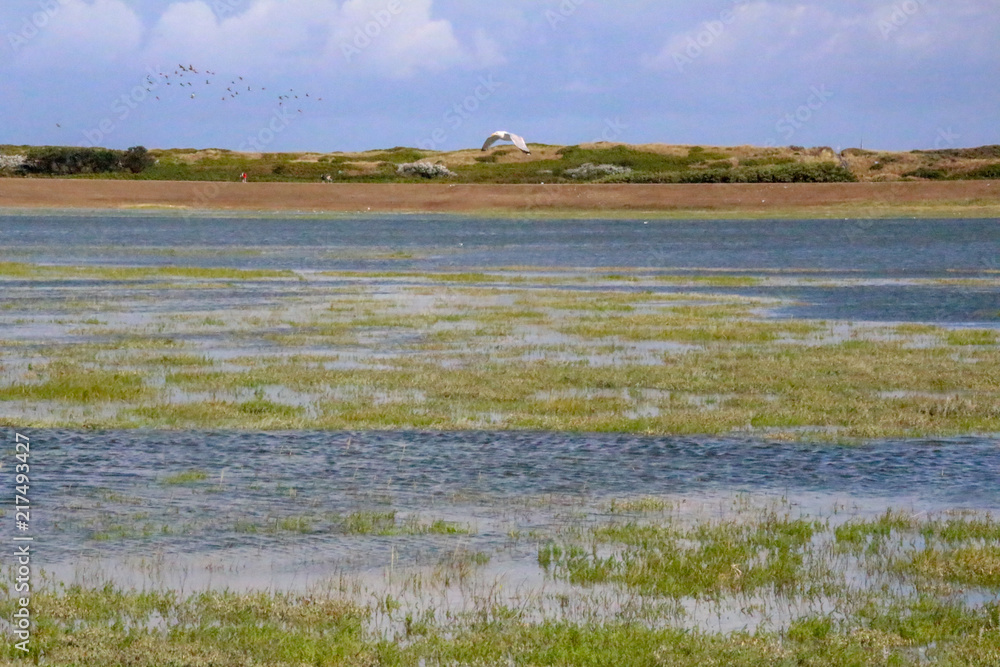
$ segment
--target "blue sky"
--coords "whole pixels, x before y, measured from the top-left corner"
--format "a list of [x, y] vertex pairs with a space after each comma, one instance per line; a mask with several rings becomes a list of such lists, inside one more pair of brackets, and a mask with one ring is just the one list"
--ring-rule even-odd
[[[604, 139], [632, 143], [821, 145], [902, 150], [1000, 144], [1000, 0], [614, 0], [3, 0], [0, 15], [0, 143], [219, 148], [251, 150], [360, 150], [404, 145], [445, 150], [478, 146], [493, 130], [506, 129], [542, 143], [573, 144]], [[200, 70], [198, 77], [174, 74], [180, 64]]]

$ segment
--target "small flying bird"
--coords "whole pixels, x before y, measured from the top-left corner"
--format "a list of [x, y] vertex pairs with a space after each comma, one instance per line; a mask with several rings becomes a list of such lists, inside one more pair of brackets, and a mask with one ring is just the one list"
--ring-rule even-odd
[[481, 150], [485, 151], [495, 143], [502, 140], [506, 141], [510, 141], [523, 152], [530, 155], [530, 150], [522, 137], [506, 131], [496, 131], [485, 142]]
[[191, 99], [194, 99], [195, 98], [195, 94], [192, 93], [190, 96]]

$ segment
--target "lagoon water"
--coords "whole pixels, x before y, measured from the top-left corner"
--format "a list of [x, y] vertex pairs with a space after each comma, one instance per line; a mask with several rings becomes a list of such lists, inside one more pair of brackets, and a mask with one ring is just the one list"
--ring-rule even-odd
[[[438, 270], [516, 266], [553, 267], [644, 267], [664, 269], [796, 270], [865, 277], [944, 277], [1000, 271], [1000, 222], [993, 220], [528, 220], [405, 215], [325, 218], [291, 217], [162, 216], [101, 213], [92, 215], [0, 215], [0, 251], [6, 260], [15, 257], [37, 262], [204, 266], [333, 270]], [[408, 253], [398, 258], [381, 258], [362, 252], [381, 250]]]
[[[785, 497], [804, 507], [852, 506], [863, 514], [901, 506], [916, 512], [954, 508], [1000, 510], [1000, 439], [988, 436], [943, 440], [875, 442], [860, 446], [790, 444], [757, 439], [643, 437], [631, 435], [518, 432], [281, 432], [283, 433], [43, 430], [27, 431], [32, 441], [32, 497], [37, 563], [64, 578], [78, 577], [80, 558], [143, 559], [153, 554], [232, 555], [237, 562], [266, 561], [272, 574], [241, 579], [234, 572], [203, 583], [251, 587], [300, 585], [289, 573], [361, 569], [385, 563], [389, 540], [374, 535], [344, 541], [333, 517], [359, 510], [397, 510], [402, 514], [475, 524], [467, 546], [486, 550], [504, 545], [508, 531], [559, 522], [560, 511], [596, 512], [605, 498], [645, 495], [668, 496], [677, 502], [724, 503], [733, 493]], [[1000, 269], [1000, 222], [993, 220], [784, 221], [502, 220], [415, 216], [371, 216], [334, 219], [206, 216], [0, 215], [0, 260], [66, 265], [219, 266], [261, 269], [388, 271], [470, 271], [523, 266], [525, 273], [606, 267], [641, 269], [667, 274], [780, 276], [794, 279], [758, 287], [700, 288], [706, 291], [776, 297], [786, 303], [771, 315], [825, 319], [932, 322], [959, 326], [1000, 327], [1000, 295], [994, 283]], [[263, 283], [229, 293], [227, 304], [285, 298], [290, 287]], [[58, 297], [60, 285], [8, 279], [9, 295]], [[412, 558], [444, 548], [441, 536], [405, 537]], [[206, 476], [191, 483], [169, 484], [169, 475], [195, 470]], [[279, 530], [283, 519], [306, 519], [304, 530]], [[13, 475], [2, 474], [0, 493], [12, 498]], [[101, 280], [74, 285], [99, 296]], [[527, 498], [541, 499], [529, 511], [516, 508]], [[192, 308], [210, 291], [191, 291]], [[968, 285], [934, 280], [968, 278]], [[3, 440], [13, 443], [13, 430], [6, 429]], [[510, 557], [533, 558], [531, 550]]]
[[[110, 579], [141, 587], [161, 584], [247, 588], [301, 588], [338, 574], [367, 572], [374, 568], [432, 563], [457, 548], [488, 553], [513, 568], [533, 563], [536, 546], [532, 540], [511, 548], [509, 534], [556, 527], [568, 516], [605, 518], [610, 499], [650, 496], [666, 499], [679, 511], [724, 516], [742, 496], [759, 503], [762, 498], [781, 499], [796, 512], [814, 516], [871, 517], [892, 508], [913, 513], [961, 510], [1000, 511], [1000, 439], [986, 437], [878, 442], [858, 446], [797, 444], [746, 438], [699, 438], [533, 432], [294, 432], [88, 431], [41, 429], [31, 431], [34, 561], [63, 580]], [[399, 537], [343, 534], [337, 518], [357, 512], [398, 512], [398, 519], [445, 520], [473, 529], [471, 535], [415, 535]], [[174, 483], [171, 476], [199, 470], [205, 478]], [[283, 528], [287, 521], [303, 521], [303, 527]], [[9, 474], [3, 481], [4, 493], [11, 492]]]
[[[101, 213], [90, 215], [0, 215], [0, 261], [103, 265], [229, 267], [263, 269], [377, 271], [475, 271], [493, 268], [523, 267], [530, 271], [563, 270], [569, 267], [647, 269], [654, 273], [705, 275], [774, 275], [800, 280], [764, 288], [710, 288], [714, 292], [783, 298], [794, 303], [776, 313], [780, 316], [875, 321], [928, 321], [960, 326], [1000, 326], [1000, 293], [994, 285], [932, 284], [937, 279], [997, 278], [1000, 273], [1000, 221], [994, 220], [526, 220], [404, 215], [325, 218], [295, 217], [162, 216]], [[836, 284], [836, 280], [868, 281], [848, 286]]]

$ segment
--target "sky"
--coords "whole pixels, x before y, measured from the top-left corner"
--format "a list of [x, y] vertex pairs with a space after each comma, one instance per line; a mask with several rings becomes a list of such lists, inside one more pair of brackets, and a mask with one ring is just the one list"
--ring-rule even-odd
[[495, 130], [509, 130], [538, 143], [573, 144], [596, 141], [708, 145], [795, 145], [907, 150], [1000, 144], [1000, 0], [4, 0], [0, 6], [0, 144], [170, 148], [220, 148], [251, 151], [349, 151], [406, 146], [443, 150], [477, 147]]

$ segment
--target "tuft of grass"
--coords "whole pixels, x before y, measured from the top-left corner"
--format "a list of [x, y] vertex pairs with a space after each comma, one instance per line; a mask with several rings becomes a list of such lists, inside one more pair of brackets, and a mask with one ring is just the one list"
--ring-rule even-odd
[[1000, 339], [996, 331], [988, 329], [960, 329], [958, 330], [949, 330], [946, 335], [946, 340], [949, 345], [964, 346], [972, 346], [997, 345]]
[[161, 484], [168, 486], [171, 485], [181, 485], [190, 484], [203, 481], [207, 479], [208, 475], [205, 471], [194, 469], [169, 475], [165, 477], [161, 480]]
[[51, 401], [63, 401], [68, 403], [85, 404], [112, 402], [139, 402], [151, 396], [152, 392], [146, 386], [143, 375], [137, 372], [85, 368], [78, 365], [63, 363], [53, 363], [44, 373], [45, 378], [42, 382], [19, 383], [0, 387], [0, 400]]

